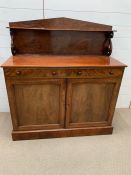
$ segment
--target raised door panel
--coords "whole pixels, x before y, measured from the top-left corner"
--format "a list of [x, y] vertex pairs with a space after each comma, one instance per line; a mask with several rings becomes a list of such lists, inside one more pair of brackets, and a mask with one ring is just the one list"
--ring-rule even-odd
[[11, 96], [15, 96], [12, 98], [13, 102], [11, 100], [10, 107], [15, 110], [14, 111], [13, 116], [16, 120], [16, 128], [25, 130], [30, 129], [45, 129], [62, 128], [64, 127], [65, 107], [65, 81], [61, 79], [61, 80], [57, 79], [53, 80], [49, 79], [51, 80], [17, 80], [9, 81], [10, 87], [9, 85], [10, 91], [9, 98], [11, 98]]
[[106, 125], [110, 122], [113, 112], [115, 105], [115, 104], [117, 97], [117, 90], [119, 86], [119, 83], [116, 83], [116, 80], [106, 79], [93, 79], [89, 80], [85, 79], [71, 79], [73, 80], [68, 80], [67, 101], [66, 125], [66, 127], [78, 127], [95, 126]]

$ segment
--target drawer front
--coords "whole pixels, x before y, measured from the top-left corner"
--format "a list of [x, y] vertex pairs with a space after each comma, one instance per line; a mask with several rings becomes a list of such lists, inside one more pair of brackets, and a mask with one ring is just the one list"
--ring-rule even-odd
[[64, 69], [60, 68], [52, 68], [48, 69], [42, 68], [4, 68], [4, 72], [6, 77], [16, 77], [21, 78], [19, 77], [28, 78], [97, 78], [114, 77], [121, 77], [123, 73], [123, 68], [83, 68], [85, 69], [79, 68], [73, 68], [75, 69], [67, 68]]

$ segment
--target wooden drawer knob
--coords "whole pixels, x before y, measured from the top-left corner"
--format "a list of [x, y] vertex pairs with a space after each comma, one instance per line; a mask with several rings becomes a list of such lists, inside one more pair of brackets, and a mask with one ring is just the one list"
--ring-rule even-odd
[[52, 73], [53, 76], [57, 74], [54, 70]]
[[83, 72], [79, 71], [78, 70], [77, 75], [81, 75], [82, 73]]
[[16, 75], [21, 75], [21, 71], [16, 71]]
[[114, 73], [110, 71], [109, 73], [110, 75], [114, 75]]

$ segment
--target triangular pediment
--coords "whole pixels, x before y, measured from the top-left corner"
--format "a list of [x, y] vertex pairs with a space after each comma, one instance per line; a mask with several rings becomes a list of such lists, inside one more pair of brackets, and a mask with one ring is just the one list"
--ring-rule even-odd
[[19, 28], [28, 29], [33, 29], [50, 30], [67, 30], [84, 31], [112, 31], [112, 26], [108, 25], [101, 24], [85, 21], [68, 18], [62, 17], [61, 18], [57, 18], [43, 19], [27, 21], [14, 22], [10, 22], [9, 24], [10, 28], [14, 28], [21, 29]]

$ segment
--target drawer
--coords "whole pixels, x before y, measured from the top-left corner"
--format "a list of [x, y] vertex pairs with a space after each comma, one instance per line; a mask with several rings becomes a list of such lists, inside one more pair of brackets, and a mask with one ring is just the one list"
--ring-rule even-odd
[[121, 77], [123, 73], [123, 68], [83, 68], [85, 69], [79, 68], [52, 68], [48, 69], [42, 68], [4, 68], [4, 72], [6, 77], [16, 77], [23, 78], [21, 77], [30, 78], [98, 78], [115, 77]]

